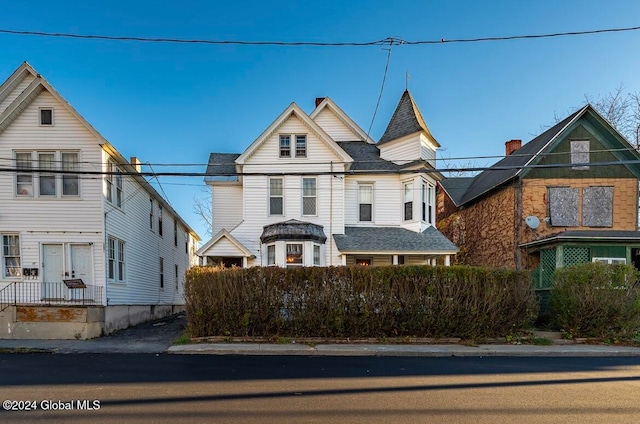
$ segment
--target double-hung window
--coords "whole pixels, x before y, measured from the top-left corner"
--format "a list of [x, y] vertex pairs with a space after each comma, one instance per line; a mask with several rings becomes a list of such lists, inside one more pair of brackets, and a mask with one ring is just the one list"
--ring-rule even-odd
[[164, 258], [160, 257], [159, 260], [159, 277], [160, 289], [164, 289]]
[[303, 263], [303, 244], [299, 243], [286, 243], [286, 264], [289, 266], [297, 266], [295, 265], [301, 266]]
[[32, 156], [31, 152], [17, 152], [15, 155], [15, 159], [17, 172], [16, 177], [16, 195], [19, 196], [32, 197], [34, 194], [33, 185], [32, 160]]
[[2, 276], [5, 278], [16, 278], [21, 276], [21, 261], [20, 248], [19, 235], [4, 234], [6, 235], [2, 235], [2, 246], [3, 272]]
[[404, 184], [404, 220], [407, 221], [413, 220], [413, 183], [409, 182]]
[[149, 199], [150, 203], [149, 216], [149, 221], [150, 229], [153, 230], [154, 228], [154, 202], [152, 198]]
[[113, 163], [108, 161], [107, 166], [107, 174], [105, 177], [105, 181], [106, 185], [105, 189], [107, 201], [117, 207], [121, 208], [123, 204], [123, 179], [121, 174], [122, 170]]
[[307, 155], [307, 139], [306, 135], [297, 135], [295, 136], [296, 142], [296, 157], [306, 157]]
[[55, 152], [40, 152], [38, 155], [38, 167], [40, 171], [39, 176], [39, 196], [43, 197], [46, 196], [56, 196], [56, 177], [54, 172], [56, 168], [55, 157]]
[[269, 215], [283, 215], [283, 178], [269, 178]]
[[372, 220], [373, 191], [373, 184], [361, 184], [358, 186], [359, 206], [359, 222], [371, 222]]
[[163, 209], [162, 205], [159, 205], [158, 222], [158, 234], [161, 236], [163, 236]]
[[108, 262], [107, 271], [109, 280], [115, 282], [125, 282], [125, 242], [113, 237], [108, 237]]
[[280, 153], [280, 157], [286, 158], [291, 157], [291, 137], [288, 135], [280, 135], [279, 139]]
[[303, 205], [303, 215], [316, 215], [317, 211], [317, 182], [316, 178], [303, 178], [303, 199], [302, 197]]
[[63, 173], [62, 178], [62, 196], [79, 196], [79, 176], [73, 172], [78, 171], [78, 153], [72, 152], [62, 152], [61, 156], [62, 162], [62, 170], [70, 173]]
[[433, 224], [433, 212], [435, 200], [435, 191], [434, 186], [430, 184], [423, 180], [422, 186], [422, 190], [421, 194], [422, 200], [422, 221]]

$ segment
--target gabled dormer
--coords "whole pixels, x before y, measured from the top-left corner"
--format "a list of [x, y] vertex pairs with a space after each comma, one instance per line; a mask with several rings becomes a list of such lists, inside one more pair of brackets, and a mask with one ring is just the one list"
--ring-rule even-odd
[[405, 90], [391, 119], [382, 137], [378, 143], [381, 158], [401, 164], [417, 160], [427, 160], [435, 169], [436, 165], [436, 150], [440, 145], [433, 136], [427, 126], [418, 108], [409, 91]]
[[316, 109], [308, 116], [313, 120], [321, 127], [325, 130], [328, 135], [334, 140], [338, 142], [365, 141], [371, 145], [376, 143], [329, 97], [320, 97], [315, 100]]

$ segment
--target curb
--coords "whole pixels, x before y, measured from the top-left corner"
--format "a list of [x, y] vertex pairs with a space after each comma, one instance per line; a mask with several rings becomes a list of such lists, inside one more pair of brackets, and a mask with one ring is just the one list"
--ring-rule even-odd
[[369, 356], [392, 357], [474, 357], [497, 356], [517, 356], [521, 357], [534, 356], [556, 357], [561, 356], [567, 357], [640, 356], [640, 348], [619, 346], [585, 345], [564, 345], [546, 346], [524, 345], [481, 345], [475, 346], [453, 345], [380, 345], [370, 344], [366, 345], [322, 344], [311, 346], [299, 344], [263, 344], [241, 343], [209, 343], [171, 346], [165, 353], [172, 354], [225, 355], [247, 355], [270, 356], [274, 355], [305, 356]]

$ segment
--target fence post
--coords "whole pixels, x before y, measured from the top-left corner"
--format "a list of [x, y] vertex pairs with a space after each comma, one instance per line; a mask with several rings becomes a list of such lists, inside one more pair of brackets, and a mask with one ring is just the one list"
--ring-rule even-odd
[[17, 306], [17, 284], [18, 283], [14, 282], [11, 284], [13, 285], [14, 297], [14, 306]]

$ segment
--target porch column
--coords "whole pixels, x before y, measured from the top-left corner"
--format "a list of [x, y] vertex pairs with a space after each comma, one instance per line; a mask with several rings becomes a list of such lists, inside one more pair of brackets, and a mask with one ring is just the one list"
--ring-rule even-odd
[[392, 255], [392, 264], [394, 265], [398, 265], [398, 255]]
[[444, 261], [444, 265], [446, 266], [450, 266], [450, 255], [445, 255]]
[[346, 266], [347, 264], [347, 259], [346, 254], [342, 254], [344, 255], [341, 255], [341, 261], [343, 266]]
[[247, 257], [243, 257], [242, 260], [242, 266], [243, 268], [247, 268], [248, 266], [248, 259]]

